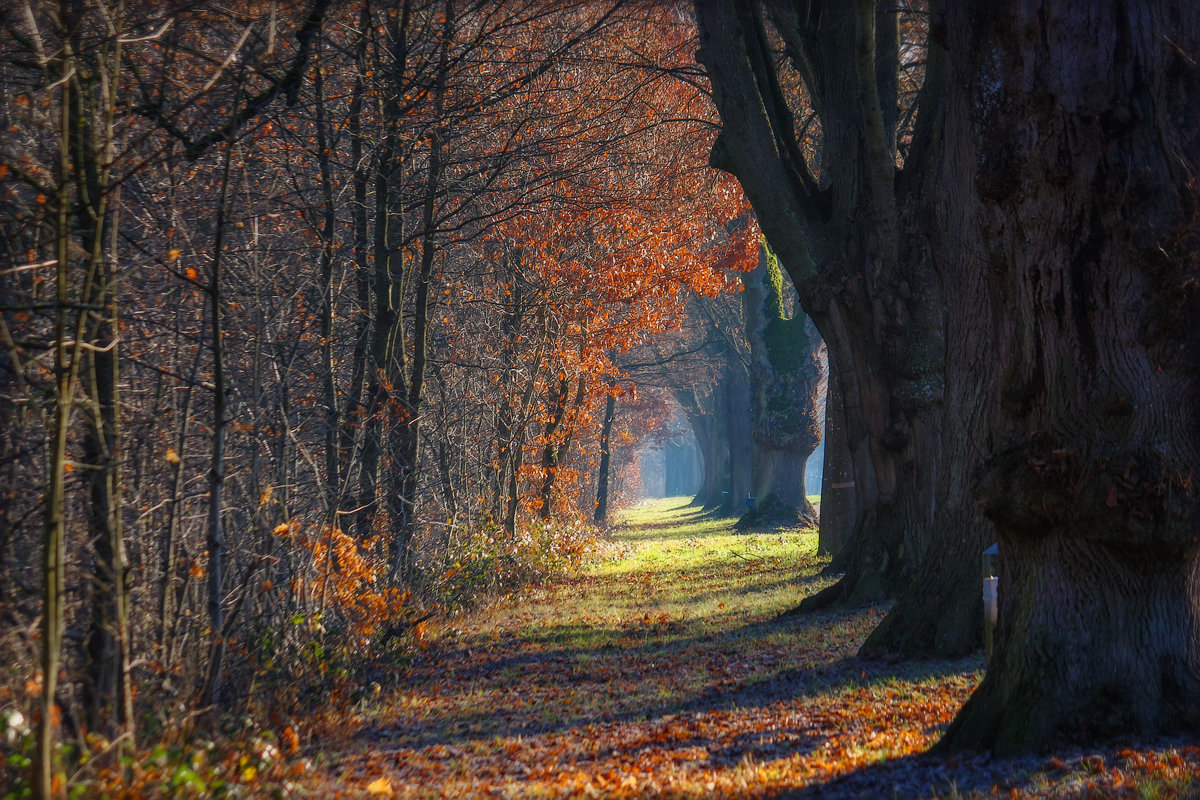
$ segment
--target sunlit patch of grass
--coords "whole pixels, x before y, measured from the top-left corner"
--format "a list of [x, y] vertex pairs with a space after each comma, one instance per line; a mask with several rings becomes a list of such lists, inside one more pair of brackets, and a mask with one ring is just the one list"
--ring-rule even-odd
[[814, 577], [827, 562], [818, 556], [816, 531], [798, 529], [765, 533], [743, 534], [733, 532], [734, 519], [711, 519], [677, 497], [645, 504], [624, 514], [613, 538], [628, 547], [626, 557], [596, 564], [589, 573], [600, 579], [626, 580], [625, 603], [641, 605], [648, 602], [676, 619], [700, 620], [719, 628], [723, 622], [759, 620], [787, 609], [800, 597], [828, 585]]

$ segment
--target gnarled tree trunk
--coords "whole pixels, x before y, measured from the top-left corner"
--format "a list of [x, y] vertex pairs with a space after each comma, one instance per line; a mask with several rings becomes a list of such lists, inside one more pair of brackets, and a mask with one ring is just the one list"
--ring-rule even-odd
[[[833, 565], [845, 574], [841, 582], [801, 604], [802, 611], [838, 602], [852, 604], [894, 595], [908, 586], [918, 567], [939, 572], [936, 580], [960, 593], [977, 584], [977, 573], [942, 569], [941, 559], [921, 563], [933, 535], [939, 503], [969, 504], [961, 486], [945, 476], [969, 473], [975, 457], [963, 463], [947, 459], [941, 443], [949, 433], [942, 407], [954, 376], [947, 372], [946, 348], [959, 345], [947, 338], [946, 303], [958, 298], [944, 290], [931, 250], [939, 232], [931, 229], [930, 187], [943, 178], [940, 135], [942, 86], [933, 49], [902, 170], [897, 170], [896, 105], [897, 31], [895, 7], [874, 0], [821, 4], [798, 0], [770, 0], [762, 5], [803, 83], [822, 132], [819, 142], [802, 142], [777, 69], [780, 63], [756, 6], [702, 0], [695, 5], [703, 39], [699, 59], [707, 66], [723, 125], [710, 162], [736, 175], [753, 205], [765, 236], [794, 281], [801, 304], [825, 340], [843, 402], [846, 441], [856, 502], [852, 535]], [[897, 635], [920, 623], [915, 606], [899, 604], [878, 646], [891, 649]], [[940, 614], [965, 628], [973, 624], [975, 606], [944, 607]], [[906, 643], [912, 651], [939, 654], [940, 641], [926, 637]], [[978, 522], [959, 533], [960, 537], [981, 539]]]
[[912, 262], [901, 262], [899, 205], [906, 198], [897, 185], [893, 141], [887, 129], [887, 89], [876, 85], [875, 52], [895, 58], [894, 49], [876, 40], [875, 2], [867, 0], [819, 8], [779, 0], [767, 6], [775, 29], [796, 61], [822, 122], [824, 178], [819, 184], [804, 155], [778, 75], [763, 21], [754, 7], [703, 1], [696, 4], [703, 45], [698, 56], [708, 69], [723, 127], [712, 152], [711, 163], [736, 175], [752, 203], [765, 236], [792, 278], [802, 303], [838, 364], [859, 507], [851, 543], [842, 553], [843, 581], [806, 601], [804, 608], [820, 608], [832, 602], [860, 603], [893, 594], [905, 585], [926, 536], [929, 508], [920, 495], [929, 482], [940, 391], [936, 305], [919, 305]]
[[739, 528], [774, 523], [816, 526], [816, 514], [806, 495], [805, 472], [808, 459], [821, 441], [816, 398], [823, 375], [820, 360], [821, 340], [802, 312], [789, 317], [784, 306], [784, 279], [778, 263], [763, 245], [760, 249], [758, 266], [746, 282], [743, 301], [751, 359], [750, 369], [755, 466], [753, 486], [754, 504], [741, 516]]
[[1057, 735], [1144, 734], [1200, 727], [1200, 553], [1195, 476], [1200, 473], [1200, 303], [1195, 282], [1200, 256], [1196, 176], [1200, 171], [1200, 7], [1189, 0], [1103, 1], [1084, 6], [1048, 0], [1031, 4], [949, 3], [946, 21], [958, 100], [957, 135], [974, 146], [975, 219], [985, 239], [987, 289], [996, 312], [1002, 435], [988, 451], [977, 496], [999, 539], [999, 616], [994, 653], [986, 678], [945, 736], [942, 748], [1040, 749]]

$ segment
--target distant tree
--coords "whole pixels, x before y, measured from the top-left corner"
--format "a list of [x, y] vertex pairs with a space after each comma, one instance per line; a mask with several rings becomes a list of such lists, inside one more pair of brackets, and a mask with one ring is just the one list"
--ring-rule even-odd
[[742, 516], [739, 525], [750, 526], [781, 520], [788, 524], [817, 525], [816, 513], [807, 498], [806, 464], [821, 441], [818, 398], [824, 376], [820, 357], [823, 345], [813, 325], [800, 308], [786, 309], [785, 278], [777, 261], [764, 245], [760, 249], [757, 268], [743, 280], [748, 285], [744, 293], [746, 336], [749, 344], [755, 462], [753, 487], [754, 505]]

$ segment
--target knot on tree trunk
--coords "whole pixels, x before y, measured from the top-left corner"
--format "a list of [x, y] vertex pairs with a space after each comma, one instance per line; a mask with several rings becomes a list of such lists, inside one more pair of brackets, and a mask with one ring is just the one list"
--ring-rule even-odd
[[1084, 456], [1052, 437], [1041, 433], [986, 460], [977, 480], [975, 494], [980, 510], [1004, 532], [1017, 537], [1040, 537], [1056, 532], [1171, 558], [1198, 546], [1194, 523], [1195, 490], [1190, 472], [1162, 454], [1148, 450], [1120, 451]]

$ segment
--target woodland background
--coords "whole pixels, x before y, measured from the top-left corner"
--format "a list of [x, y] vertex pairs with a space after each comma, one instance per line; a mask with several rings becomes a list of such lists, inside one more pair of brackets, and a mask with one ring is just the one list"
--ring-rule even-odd
[[228, 728], [239, 709], [263, 717], [354, 694], [363, 676], [423, 646], [425, 627], [542, 580], [598, 551], [610, 510], [641, 491], [639, 448], [665, 448], [668, 479], [714, 516], [740, 515], [742, 528], [816, 523], [805, 466], [824, 438], [819, 544], [840, 579], [802, 601], [802, 612], [896, 600], [861, 655], [962, 658], [981, 644], [980, 553], [999, 539], [997, 658], [942, 746], [1027, 751], [1081, 725], [1087, 738], [1130, 728], [1149, 733], [1193, 727], [1200, 677], [1182, 631], [1196, 632], [1195, 488], [1196, 198], [1200, 13], [1181, 0], [1105, 5], [1103, 13], [915, 2], [672, 4], [648, 2], [164, 2], [135, 7], [116, 0], [27, 1], [0, 8], [0, 486], [0, 700], [14, 775], [32, 770], [34, 795], [51, 798], [96, 776], [61, 766], [85, 752], [104, 759], [182, 730]]

